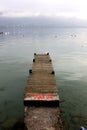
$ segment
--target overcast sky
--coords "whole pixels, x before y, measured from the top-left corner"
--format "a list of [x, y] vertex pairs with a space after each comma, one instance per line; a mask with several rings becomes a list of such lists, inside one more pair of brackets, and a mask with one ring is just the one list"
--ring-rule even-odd
[[87, 0], [0, 0], [0, 16], [4, 16], [9, 17], [7, 16], [13, 17], [30, 16], [36, 16], [34, 17], [41, 16], [58, 17], [73, 17], [77, 18], [86, 19], [87, 21]]

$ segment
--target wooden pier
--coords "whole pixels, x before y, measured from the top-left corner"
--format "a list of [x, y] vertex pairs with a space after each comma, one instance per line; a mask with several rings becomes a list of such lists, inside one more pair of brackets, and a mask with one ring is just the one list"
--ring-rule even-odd
[[59, 104], [59, 100], [58, 89], [56, 85], [55, 74], [54, 69], [53, 71], [52, 61], [49, 55], [49, 53], [45, 54], [36, 54], [35, 52], [34, 56], [32, 68], [33, 69], [29, 70], [29, 75], [25, 89], [24, 102], [25, 107], [25, 111], [24, 113], [25, 115], [24, 120], [25, 126], [27, 129], [28, 130], [63, 130], [60, 113]]

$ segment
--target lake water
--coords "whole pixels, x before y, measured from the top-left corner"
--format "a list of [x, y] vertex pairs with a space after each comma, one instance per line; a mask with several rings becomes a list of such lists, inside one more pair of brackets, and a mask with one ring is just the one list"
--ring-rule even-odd
[[0, 32], [2, 31], [5, 33], [0, 35], [0, 130], [6, 130], [11, 128], [12, 130], [12, 126], [19, 120], [23, 121], [24, 113], [23, 99], [24, 95], [24, 89], [25, 87], [28, 74], [28, 70], [31, 69], [32, 65], [33, 54], [36, 53], [44, 53], [49, 52], [52, 59], [56, 75], [56, 81], [58, 85], [58, 87], [60, 98], [60, 107], [63, 120], [64, 130], [79, 130], [80, 126], [85, 126], [83, 127], [87, 128], [87, 28], [73, 28], [39, 27], [24, 26], [20, 25], [21, 26], [0, 26]]

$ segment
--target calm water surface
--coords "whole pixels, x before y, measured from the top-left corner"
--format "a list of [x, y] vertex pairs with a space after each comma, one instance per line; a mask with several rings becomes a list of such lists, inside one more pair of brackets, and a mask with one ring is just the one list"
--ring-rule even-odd
[[23, 114], [24, 108], [23, 103], [24, 89], [26, 82], [28, 74], [28, 70], [31, 69], [33, 56], [33, 53], [42, 53], [49, 52], [51, 56], [55, 70], [56, 74], [56, 81], [57, 81], [60, 98], [61, 103], [60, 104], [63, 121], [64, 126], [64, 130], [79, 130], [80, 126], [85, 126], [83, 127], [87, 128], [87, 29], [85, 28], [48, 28], [21, 26], [16, 27], [3, 26], [5, 27], [0, 27], [0, 31], [2, 31], [5, 33], [2, 35], [0, 35], [0, 130], [6, 130], [12, 128], [13, 125], [19, 120], [23, 120], [24, 112]]

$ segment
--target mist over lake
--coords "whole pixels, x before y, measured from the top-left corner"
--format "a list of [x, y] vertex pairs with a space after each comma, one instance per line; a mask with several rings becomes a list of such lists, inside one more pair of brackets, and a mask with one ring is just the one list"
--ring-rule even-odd
[[[42, 19], [38, 21], [37, 19], [35, 22], [33, 17], [32, 19], [33, 23], [29, 21], [29, 19], [27, 19], [27, 20], [22, 18], [18, 19], [13, 18], [15, 19], [9, 18], [5, 19], [0, 18], [0, 32], [3, 32], [3, 34], [0, 34], [0, 118], [0, 130], [5, 129], [3, 130], [11, 129], [14, 124], [19, 120], [23, 121], [24, 115], [24, 104], [23, 106], [24, 90], [26, 83], [28, 74], [29, 76], [28, 70], [31, 69], [32, 65], [33, 54], [36, 53], [45, 53], [49, 52], [52, 59], [53, 65], [56, 75], [56, 80], [58, 87], [60, 98], [60, 107], [64, 125], [64, 130], [75, 130], [73, 129], [79, 130], [80, 126], [85, 126], [83, 127], [87, 128], [87, 28], [85, 27], [76, 27], [77, 25], [75, 22], [75, 26], [68, 26], [68, 23], [66, 26], [62, 26], [63, 24], [62, 22], [61, 27], [57, 22], [53, 26], [51, 21], [48, 25], [49, 22], [44, 21]], [[41, 25], [41, 21], [43, 21], [43, 22]]]

